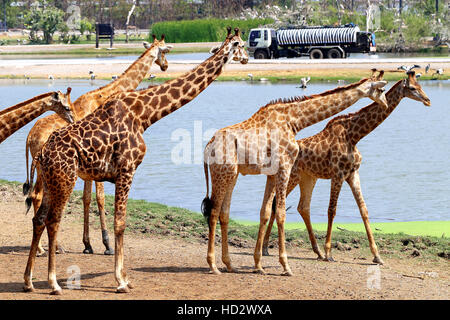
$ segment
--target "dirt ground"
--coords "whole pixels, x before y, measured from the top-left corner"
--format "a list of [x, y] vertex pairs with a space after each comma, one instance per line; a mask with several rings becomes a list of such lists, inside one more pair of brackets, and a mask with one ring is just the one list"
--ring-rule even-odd
[[[23, 278], [32, 233], [31, 214], [25, 215], [23, 197], [18, 186], [11, 193], [10, 188], [0, 187], [0, 224], [2, 228], [0, 235], [0, 299], [155, 299], [273, 299], [450, 299], [450, 278], [448, 261], [441, 259], [425, 261], [410, 259], [403, 260], [384, 258], [386, 264], [378, 268], [370, 263], [372, 257], [358, 250], [341, 252], [334, 249], [335, 263], [317, 261], [311, 250], [294, 248], [288, 249], [288, 257], [294, 276], [290, 277], [280, 276], [282, 269], [278, 261], [277, 250], [272, 248], [270, 257], [263, 257], [263, 264], [268, 275], [253, 274], [253, 248], [230, 247], [232, 261], [239, 273], [223, 273], [218, 276], [210, 274], [206, 259], [207, 242], [192, 241], [158, 237], [147, 234], [125, 234], [125, 263], [131, 283], [136, 287], [128, 294], [115, 294], [114, 261], [113, 256], [104, 256], [97, 217], [92, 218], [91, 241], [96, 254], [90, 255], [83, 254], [81, 216], [66, 213], [60, 226], [59, 241], [67, 252], [57, 256], [57, 274], [59, 283], [63, 289], [63, 296], [50, 296], [47, 281], [47, 257], [37, 257], [33, 276], [36, 291], [32, 293], [22, 292]], [[67, 287], [67, 279], [75, 268], [80, 270], [80, 289], [70, 291]], [[220, 243], [216, 247], [217, 262], [220, 267]]]

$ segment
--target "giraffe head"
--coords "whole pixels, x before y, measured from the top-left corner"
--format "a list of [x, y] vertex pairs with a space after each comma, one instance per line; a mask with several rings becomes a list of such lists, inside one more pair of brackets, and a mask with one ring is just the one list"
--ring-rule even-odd
[[56, 91], [52, 93], [51, 98], [47, 105], [49, 109], [55, 112], [62, 118], [69, 123], [73, 123], [74, 121], [73, 109], [72, 104], [70, 99], [71, 87], [68, 87], [65, 94], [60, 91]]
[[227, 61], [238, 61], [242, 64], [246, 64], [249, 59], [248, 54], [245, 49], [245, 42], [241, 39], [240, 34], [239, 28], [235, 28], [233, 35], [231, 27], [227, 27], [227, 36], [225, 40], [221, 46], [214, 47], [210, 51], [211, 54], [215, 54], [222, 50], [224, 55], [227, 56]]
[[384, 87], [388, 82], [382, 80], [385, 71], [380, 71], [379, 75], [375, 77], [375, 71], [377, 70], [372, 69], [372, 76], [361, 83], [358, 87], [359, 92], [361, 93], [363, 97], [367, 97], [381, 105], [388, 109], [387, 101], [384, 92]]
[[166, 71], [168, 67], [168, 63], [166, 58], [165, 56], [173, 47], [173, 46], [165, 44], [165, 36], [164, 33], [161, 37], [161, 41], [156, 38], [156, 35], [152, 35], [153, 39], [153, 43], [151, 44], [144, 42], [144, 46], [148, 49], [153, 50], [152, 55], [155, 59], [155, 63], [160, 66], [161, 71]]
[[402, 85], [402, 91], [404, 96], [423, 103], [426, 106], [430, 106], [431, 104], [430, 100], [418, 82], [417, 79], [415, 72], [411, 70], [407, 72], [408, 78], [403, 80]]

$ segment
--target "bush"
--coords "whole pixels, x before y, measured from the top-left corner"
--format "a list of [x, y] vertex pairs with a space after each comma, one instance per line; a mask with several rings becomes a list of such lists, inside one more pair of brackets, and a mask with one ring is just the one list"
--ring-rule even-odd
[[214, 42], [223, 41], [226, 35], [226, 27], [230, 26], [233, 28], [238, 27], [241, 31], [242, 39], [246, 41], [250, 29], [268, 24], [273, 23], [273, 19], [256, 19], [242, 20], [220, 19], [204, 19], [200, 20], [187, 20], [177, 21], [159, 22], [152, 25], [150, 34], [155, 34], [158, 38], [165, 33], [166, 41], [172, 43], [181, 42]]

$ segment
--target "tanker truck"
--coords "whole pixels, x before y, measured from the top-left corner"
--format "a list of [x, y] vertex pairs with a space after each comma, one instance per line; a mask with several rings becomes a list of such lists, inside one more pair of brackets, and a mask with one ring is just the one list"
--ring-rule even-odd
[[259, 28], [251, 29], [249, 35], [246, 45], [250, 56], [252, 56], [256, 59], [275, 59], [283, 57], [290, 58], [308, 56], [312, 59], [334, 58], [346, 58], [352, 53], [376, 53], [375, 34], [361, 31], [358, 26], [351, 24], [342, 26], [335, 27], [331, 26], [301, 27], [287, 28], [277, 30], [269, 28]]

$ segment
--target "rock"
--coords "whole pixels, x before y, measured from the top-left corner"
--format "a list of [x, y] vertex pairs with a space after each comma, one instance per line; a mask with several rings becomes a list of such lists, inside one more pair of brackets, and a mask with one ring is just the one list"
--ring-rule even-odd
[[419, 250], [415, 249], [414, 248], [411, 254], [412, 257], [417, 257], [421, 256], [421, 254]]
[[448, 252], [443, 251], [443, 252], [438, 253], [438, 256], [446, 259], [450, 259], [450, 253]]
[[336, 248], [341, 251], [345, 251], [346, 250], [342, 243], [338, 241], [337, 241], [335, 245], [335, 249]]

